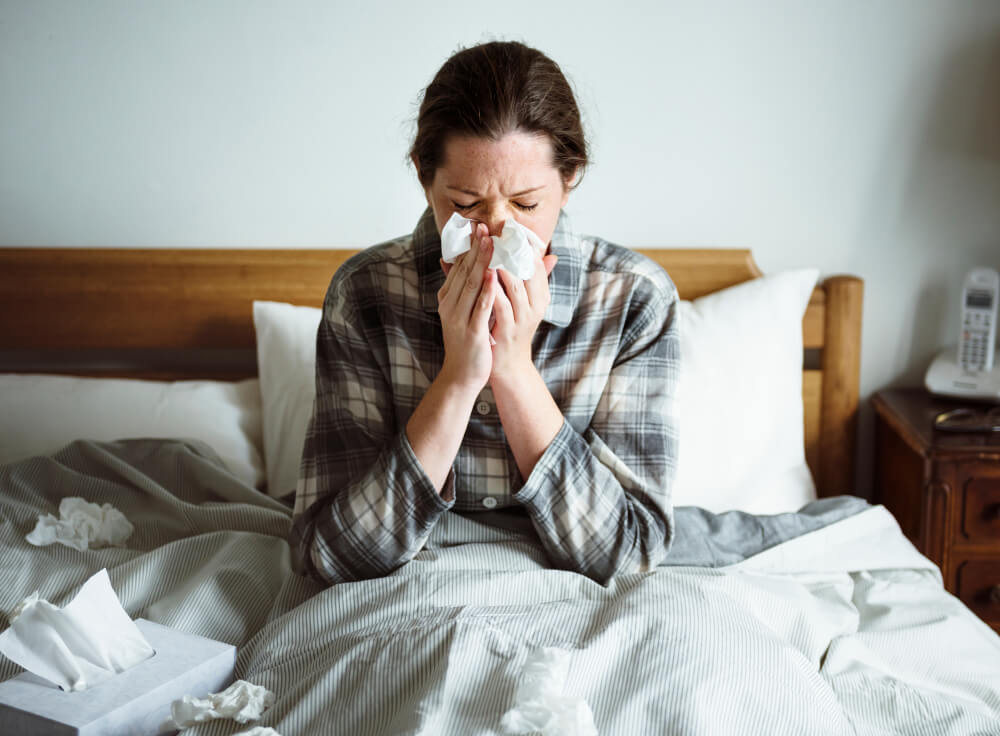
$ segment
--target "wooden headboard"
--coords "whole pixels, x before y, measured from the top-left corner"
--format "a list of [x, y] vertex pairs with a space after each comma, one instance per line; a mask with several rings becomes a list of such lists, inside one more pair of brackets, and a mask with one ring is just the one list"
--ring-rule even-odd
[[[256, 374], [251, 301], [259, 299], [320, 307], [333, 272], [357, 250], [303, 250], [0, 248], [0, 372], [10, 370], [171, 379], [208, 378], [232, 380]], [[854, 487], [856, 417], [859, 392], [860, 340], [863, 282], [855, 276], [833, 276], [816, 287], [803, 321], [804, 355], [803, 382], [805, 451], [820, 497], [850, 492]], [[667, 269], [683, 299], [692, 299], [762, 275], [748, 250], [657, 249], [640, 251]], [[136, 365], [123, 370], [120, 361], [103, 368], [93, 358], [110, 353], [131, 355]], [[81, 355], [78, 368], [45, 368], [51, 355], [59, 357], [61, 366]], [[201, 360], [181, 362], [163, 356], [201, 354]], [[227, 356], [214, 364], [205, 355]]]

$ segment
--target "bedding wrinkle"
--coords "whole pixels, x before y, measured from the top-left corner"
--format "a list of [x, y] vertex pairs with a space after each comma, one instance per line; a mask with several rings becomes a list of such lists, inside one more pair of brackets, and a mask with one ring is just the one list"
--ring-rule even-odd
[[[280, 579], [275, 573], [288, 566], [287, 545], [281, 539], [245, 540], [246, 532], [218, 532], [199, 536], [196, 543], [203, 548], [202, 566], [179, 581], [170, 594], [159, 598], [146, 609], [147, 617], [186, 631], [201, 614], [193, 610], [192, 601], [211, 600], [214, 614], [231, 623], [217, 638], [235, 645], [241, 645], [266, 622], [276, 596]], [[254, 567], [249, 569], [244, 561], [248, 549], [253, 549]], [[188, 540], [172, 543], [192, 546]], [[220, 540], [212, 539], [216, 536], [223, 536]]]
[[[961, 616], [962, 604], [951, 595], [940, 595], [940, 584], [936, 577], [918, 569], [852, 573], [855, 583], [854, 600], [861, 614], [858, 635], [849, 641], [839, 641], [824, 666], [825, 675], [843, 677], [847, 681], [860, 672], [869, 681], [880, 679], [919, 691], [942, 694], [986, 711], [1000, 711], [1000, 674], [978, 655], [991, 650], [1000, 662], [1000, 645], [995, 634], [980, 620]], [[945, 658], [950, 666], [942, 667], [941, 658]]]

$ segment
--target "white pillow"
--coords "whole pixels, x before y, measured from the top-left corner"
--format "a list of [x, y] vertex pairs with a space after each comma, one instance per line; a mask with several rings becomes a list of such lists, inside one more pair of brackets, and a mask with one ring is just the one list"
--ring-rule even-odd
[[715, 512], [735, 509], [762, 515], [793, 511], [816, 498], [815, 487], [804, 456], [802, 385], [803, 350], [802, 319], [819, 274], [814, 268], [781, 272], [746, 282], [680, 305], [680, 336], [681, 364], [678, 399], [679, 443], [678, 467], [672, 499], [674, 506], [696, 505]]
[[315, 394], [316, 339], [322, 311], [317, 308], [256, 300], [253, 304], [253, 317], [255, 326], [263, 422], [264, 453], [267, 472], [267, 492], [276, 498], [295, 490], [308, 424], [312, 413]]
[[261, 417], [258, 379], [229, 382], [203, 380], [168, 382], [125, 379], [86, 378], [30, 374], [2, 374], [0, 378], [0, 465], [38, 455], [51, 454], [77, 438], [107, 441], [130, 438], [192, 438], [204, 441], [214, 449], [231, 472], [249, 485], [260, 488], [264, 481], [264, 467], [261, 455]]

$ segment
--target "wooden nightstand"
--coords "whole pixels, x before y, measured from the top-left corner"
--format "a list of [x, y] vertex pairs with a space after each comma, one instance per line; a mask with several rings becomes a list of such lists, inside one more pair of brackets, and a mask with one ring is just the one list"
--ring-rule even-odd
[[936, 414], [951, 408], [989, 406], [934, 397], [922, 389], [898, 389], [877, 392], [871, 400], [876, 413], [874, 502], [884, 504], [896, 518], [907, 537], [942, 570], [945, 587], [1000, 633], [1000, 432], [958, 434], [935, 431], [931, 425]]

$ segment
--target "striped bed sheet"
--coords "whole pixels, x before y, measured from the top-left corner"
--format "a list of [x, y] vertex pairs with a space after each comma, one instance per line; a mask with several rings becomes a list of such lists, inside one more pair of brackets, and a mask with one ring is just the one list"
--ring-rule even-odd
[[[540, 547], [518, 522], [484, 524], [464, 516], [448, 516], [416, 559], [385, 578], [325, 588], [293, 573], [287, 538], [292, 510], [230, 476], [208, 447], [195, 442], [130, 440], [115, 443], [75, 442], [57, 454], [0, 467], [0, 610], [7, 613], [32, 590], [63, 606], [90, 575], [105, 567], [128, 614], [237, 645], [237, 676], [273, 690], [277, 701], [260, 722], [283, 734], [500, 734], [502, 716], [512, 707], [527, 659], [544, 646], [570, 653], [564, 693], [587, 702], [599, 734], [1000, 734], [1000, 638], [943, 589], [938, 570], [909, 544], [883, 508], [859, 505], [850, 515], [826, 518], [786, 542], [756, 547], [743, 559], [706, 566], [680, 555], [670, 567], [619, 577], [604, 587], [576, 573], [550, 569]], [[41, 513], [54, 513], [61, 498], [70, 494], [114, 505], [137, 527], [125, 546], [80, 552], [60, 545], [35, 548], [24, 539]], [[230, 721], [214, 721], [187, 730], [192, 736], [235, 733], [243, 728]], [[18, 674], [16, 665], [0, 657], [0, 681]], [[719, 535], [718, 525], [707, 524], [703, 535]]]

